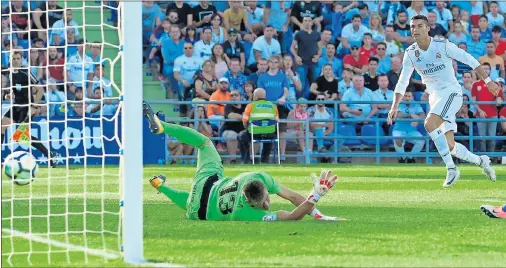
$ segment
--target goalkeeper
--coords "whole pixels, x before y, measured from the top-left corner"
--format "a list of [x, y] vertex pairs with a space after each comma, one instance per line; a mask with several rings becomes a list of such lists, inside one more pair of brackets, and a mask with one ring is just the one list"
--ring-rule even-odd
[[[333, 175], [331, 171], [323, 171], [319, 179], [314, 179], [314, 185], [312, 193], [306, 198], [284, 187], [274, 180], [271, 176], [264, 172], [252, 172], [242, 173], [233, 179], [224, 177], [221, 158], [210, 139], [190, 128], [185, 127], [160, 121], [154, 113], [149, 105], [144, 102], [143, 107], [144, 114], [148, 120], [152, 132], [156, 134], [164, 133], [176, 138], [181, 142], [195, 147], [199, 149], [198, 155], [197, 170], [190, 193], [172, 188], [165, 184], [165, 176], [161, 175], [153, 177], [150, 181], [151, 185], [170, 199], [178, 206], [186, 210], [187, 217], [192, 220], [250, 221], [275, 221], [300, 220], [308, 213], [316, 219], [323, 220], [339, 220], [336, 218], [323, 215], [315, 208], [315, 204], [331, 189], [337, 181], [337, 176]], [[269, 194], [276, 194], [281, 197], [292, 202], [297, 208], [291, 212], [287, 211], [268, 212], [270, 205], [270, 199]]]

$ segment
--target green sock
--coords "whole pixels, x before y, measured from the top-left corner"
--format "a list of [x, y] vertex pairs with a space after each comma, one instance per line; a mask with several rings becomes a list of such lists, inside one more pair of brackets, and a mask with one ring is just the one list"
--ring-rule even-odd
[[162, 184], [158, 189], [158, 190], [170, 199], [174, 203], [179, 207], [185, 210], [186, 210], [186, 207], [187, 201], [189, 197], [189, 192], [184, 191], [171, 188], [164, 184]]
[[194, 130], [194, 129], [178, 125], [164, 122], [161, 122], [164, 130], [164, 133], [174, 137], [182, 143], [190, 145], [199, 149], [203, 145], [207, 142], [210, 142], [209, 138]]

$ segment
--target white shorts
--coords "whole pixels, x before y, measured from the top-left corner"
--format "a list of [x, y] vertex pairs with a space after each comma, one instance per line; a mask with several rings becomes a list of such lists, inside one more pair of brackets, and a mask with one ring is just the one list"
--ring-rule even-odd
[[442, 90], [438, 90], [432, 92], [429, 96], [430, 113], [440, 116], [444, 121], [441, 130], [445, 133], [449, 131], [457, 132], [456, 115], [462, 106], [463, 102], [462, 94], [454, 91]]

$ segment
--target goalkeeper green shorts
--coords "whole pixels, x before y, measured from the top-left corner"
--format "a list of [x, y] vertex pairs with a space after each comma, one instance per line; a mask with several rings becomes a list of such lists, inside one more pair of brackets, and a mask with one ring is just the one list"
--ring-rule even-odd
[[[198, 220], [200, 219], [205, 220], [205, 214], [207, 211], [207, 202], [208, 204], [210, 190], [214, 183], [220, 179], [224, 178], [224, 172], [221, 158], [219, 154], [211, 141], [210, 140], [198, 150], [197, 170], [194, 181], [193, 181], [189, 198], [187, 204], [187, 218], [193, 220]], [[201, 209], [201, 203], [203, 204]]]

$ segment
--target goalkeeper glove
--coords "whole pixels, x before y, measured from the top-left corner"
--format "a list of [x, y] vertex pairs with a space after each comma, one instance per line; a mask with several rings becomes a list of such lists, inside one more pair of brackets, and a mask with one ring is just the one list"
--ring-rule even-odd
[[338, 179], [338, 177], [332, 175], [332, 171], [328, 170], [323, 170], [319, 178], [318, 179], [314, 173], [311, 174], [311, 177], [313, 185], [313, 190], [312, 192], [307, 199], [310, 203], [316, 204], [319, 200], [322, 197], [326, 195], [333, 186], [334, 186]]

